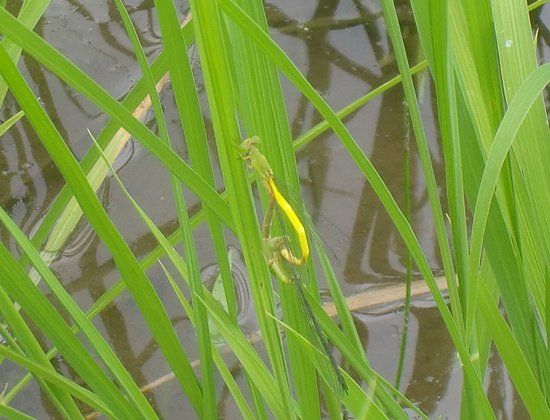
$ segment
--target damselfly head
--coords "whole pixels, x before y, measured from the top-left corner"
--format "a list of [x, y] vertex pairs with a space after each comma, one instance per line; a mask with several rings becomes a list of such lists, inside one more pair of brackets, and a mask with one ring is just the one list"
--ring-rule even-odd
[[241, 151], [241, 156], [244, 158], [250, 155], [252, 152], [261, 141], [261, 140], [258, 136], [254, 136], [247, 139], [240, 143], [239, 148], [240, 153]]

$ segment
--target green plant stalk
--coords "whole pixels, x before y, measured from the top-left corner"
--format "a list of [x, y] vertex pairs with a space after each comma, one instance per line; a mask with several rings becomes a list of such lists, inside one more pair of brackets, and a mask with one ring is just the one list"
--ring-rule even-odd
[[[484, 38], [491, 39], [492, 33], [485, 23], [490, 21], [488, 5], [471, 2], [469, 8], [463, 7], [466, 3], [452, 1], [450, 5], [450, 26], [454, 57], [453, 65], [457, 75], [457, 97], [460, 115], [469, 118], [460, 118], [462, 122], [460, 132], [461, 140], [465, 143], [462, 147], [463, 161], [470, 169], [464, 173], [465, 191], [471, 203], [475, 201], [474, 190], [480, 182], [472, 176], [476, 167], [482, 168], [484, 157], [491, 144], [493, 134], [500, 120], [502, 109], [499, 98], [500, 91], [494, 78], [496, 62], [492, 58], [492, 54], [479, 44], [492, 44], [476, 42], [477, 37], [470, 40], [468, 33], [482, 33]], [[475, 318], [475, 303], [478, 278], [478, 273], [468, 272], [466, 277], [468, 286], [465, 295], [467, 343], [471, 342], [471, 354], [475, 355], [478, 347], [488, 348], [491, 338], [487, 335], [474, 334]], [[495, 204], [503, 207], [503, 214], [509, 214], [505, 191], [505, 180], [509, 180], [509, 173], [505, 170], [501, 177], [501, 184], [496, 193], [497, 197]], [[486, 358], [483, 363], [477, 363], [480, 375], [484, 375], [486, 367]], [[477, 165], [471, 162], [475, 151], [479, 150]], [[499, 217], [499, 211], [495, 208], [494, 212], [495, 220]], [[504, 217], [501, 223], [508, 224], [508, 217]], [[467, 19], [465, 11], [470, 12]], [[465, 122], [471, 120], [471, 125]], [[478, 411], [474, 408], [474, 415]]]
[[[493, 133], [497, 128], [503, 114], [500, 81], [494, 76], [498, 74], [498, 65], [492, 41], [480, 43], [479, 39], [493, 40], [492, 16], [488, 2], [480, 2], [472, 1], [460, 2], [452, 1], [450, 5], [450, 23], [454, 57], [453, 66], [457, 76], [457, 96], [459, 108], [463, 161], [468, 170], [464, 172], [465, 191], [471, 204], [475, 203], [477, 191], [486, 154], [493, 140]], [[491, 217], [491, 225], [499, 222], [500, 226], [493, 228], [495, 235], [488, 235], [486, 256], [500, 254], [505, 256], [493, 266], [503, 269], [496, 276], [509, 276], [515, 282], [520, 279], [512, 273], [516, 273], [518, 268], [514, 263], [515, 243], [508, 249], [510, 236], [504, 238], [503, 231], [510, 230], [513, 223], [513, 203], [508, 192], [512, 189], [509, 170], [504, 166], [497, 189]], [[476, 304], [478, 281], [490, 281], [493, 276], [488, 273], [482, 276], [478, 274], [479, 268], [472, 265], [472, 272], [467, 274], [468, 286], [466, 297], [466, 337], [473, 362], [481, 378], [485, 375], [491, 342], [491, 338]], [[466, 383], [463, 387], [462, 410], [462, 418], [469, 419], [479, 416], [476, 400], [471, 393], [471, 388]], [[498, 293], [494, 291], [494, 300], [498, 302]], [[490, 245], [494, 236], [495, 246]]]
[[[531, 302], [542, 302], [536, 280], [546, 277], [545, 268], [532, 269], [537, 260], [544, 260], [538, 255], [545, 245], [535, 244], [534, 235], [530, 231], [536, 226], [537, 231], [544, 231], [533, 218], [525, 220], [528, 212], [524, 207], [530, 205], [533, 200], [529, 199], [520, 176], [511, 181], [510, 169], [516, 165], [513, 158], [503, 168], [487, 222], [486, 232], [473, 232], [469, 280], [471, 297], [467, 303], [475, 309], [476, 303], [475, 293], [481, 249], [474, 236], [484, 235], [485, 253], [490, 259], [504, 297], [505, 307], [515, 331], [525, 336], [519, 338], [520, 344], [526, 348], [531, 347], [529, 360], [534, 361], [538, 357], [544, 360], [544, 350], [535, 350], [541, 343], [540, 333], [531, 334], [539, 328], [531, 307]], [[504, 31], [483, 27], [468, 28], [466, 23], [477, 22], [482, 11], [478, 1], [468, 9], [470, 13], [467, 19], [459, 7], [452, 12], [457, 56], [457, 72], [470, 114], [473, 118], [481, 146], [466, 144], [464, 148], [470, 154], [479, 147], [482, 151], [488, 150], [493, 140], [492, 133], [502, 117], [500, 86], [491, 89], [491, 82], [502, 65], [491, 59], [497, 52], [493, 50], [476, 52], [482, 47], [488, 49], [496, 45], [498, 41], [482, 43], [476, 42], [481, 32], [481, 38], [490, 39]], [[524, 51], [531, 50], [530, 30], [525, 31], [526, 21], [523, 17], [523, 42], [517, 37], [506, 36], [500, 40], [500, 44], [505, 44], [507, 40], [511, 41], [510, 46], [525, 45]], [[466, 191], [473, 206], [477, 201], [483, 161], [478, 157], [479, 176]], [[467, 327], [474, 324], [474, 310], [468, 310]], [[476, 33], [476, 37], [471, 42], [472, 47], [462, 44], [469, 40], [468, 33]], [[515, 63], [529, 63], [531, 59], [516, 58]], [[488, 11], [488, 22], [492, 22], [494, 18], [492, 11]], [[475, 168], [471, 157], [465, 163], [471, 168]], [[464, 133], [463, 138], [467, 141], [475, 137]], [[505, 24], [504, 33], [510, 31], [509, 22]], [[516, 11], [517, 16], [524, 16], [526, 12]], [[526, 281], [533, 284], [530, 292]], [[486, 65], [494, 61], [493, 67]], [[467, 54], [472, 51], [478, 55]]]
[[[377, 87], [367, 94], [346, 106], [336, 113], [339, 119], [343, 120], [348, 116], [376, 97], [402, 82], [401, 74], [397, 76]], [[330, 124], [325, 120], [316, 125], [300, 136], [293, 142], [293, 148], [296, 150], [302, 147], [314, 139], [327, 130], [331, 128]], [[428, 62], [425, 60], [410, 69], [410, 74], [412, 76], [426, 69]]]
[[[455, 257], [456, 277], [453, 272], [445, 270], [447, 278], [453, 278], [448, 283], [452, 309], [460, 329], [463, 342], [468, 343], [472, 331], [467, 329], [469, 279], [467, 275], [468, 245], [461, 156], [461, 146], [458, 119], [458, 110], [455, 78], [454, 71], [454, 52], [452, 48], [450, 26], [449, 5], [445, 2], [446, 7], [441, 10], [432, 2], [432, 6], [437, 10], [431, 17], [432, 27], [430, 33], [433, 45], [433, 53], [431, 65], [436, 85], [439, 122], [445, 165], [447, 198], [449, 209], [449, 218], [452, 235], [452, 240]], [[464, 375], [464, 384], [463, 388], [471, 398], [466, 398], [461, 401], [467, 405], [472, 401], [476, 401], [476, 393], [480, 393], [479, 387], [470, 384], [472, 380], [468, 375]], [[439, 243], [448, 243], [444, 236], [438, 236]], [[442, 221], [442, 211], [440, 206], [436, 218]], [[472, 419], [479, 415], [479, 411], [474, 411], [470, 413]], [[444, 254], [444, 261], [451, 261], [450, 254]], [[455, 277], [459, 279], [460, 289], [457, 288]], [[476, 352], [467, 346], [469, 352]]]
[[[436, 83], [439, 122], [445, 166], [447, 199], [454, 257], [456, 276], [454, 271], [445, 271], [447, 278], [458, 278], [459, 290], [456, 281], [448, 281], [450, 298], [455, 319], [464, 339], [469, 333], [466, 329], [468, 286], [468, 231], [466, 219], [466, 213], [462, 159], [455, 76], [454, 71], [454, 56], [451, 43], [450, 18], [446, 8], [444, 24], [436, 16], [435, 20], [443, 25], [437, 25], [439, 32], [434, 32], [435, 44], [434, 57], [436, 61], [436, 68], [441, 67]], [[445, 247], [444, 260], [452, 261], [449, 247]], [[437, 219], [443, 223], [443, 212], [439, 205]], [[449, 244], [444, 234], [437, 238], [440, 243]], [[441, 38], [445, 42], [436, 42]]]
[[548, 0], [538, 0], [528, 5], [528, 10], [531, 11], [538, 7], [542, 7]]
[[[464, 335], [464, 322], [460, 300], [455, 279], [455, 273], [436, 181], [430, 154], [413, 83], [395, 9], [392, 2], [383, 1], [382, 5], [385, 17], [388, 23], [388, 28], [396, 54], [396, 58], [403, 81], [403, 86], [411, 117], [411, 121], [417, 141], [418, 150], [425, 178], [440, 251], [450, 296], [453, 316], [452, 326], [449, 324], [444, 313], [448, 311], [438, 303], [439, 308], [448, 327], [455, 341]], [[427, 42], [422, 42], [437, 89], [439, 83], [438, 98], [438, 110], [443, 121], [441, 129], [443, 138], [449, 139], [451, 135], [449, 108], [452, 104], [452, 98], [447, 96], [448, 83], [452, 83], [449, 77], [448, 54], [447, 11], [446, 4], [430, 4], [430, 1], [417, 1], [411, 3], [417, 22], [424, 16], [423, 21], [417, 25], [424, 27], [429, 26], [429, 33], [435, 35]], [[429, 287], [436, 301], [440, 301], [440, 291], [433, 289]], [[449, 192], [450, 198], [455, 196]]]
[[[518, 341], [529, 354], [528, 360], [534, 364], [545, 364], [546, 359], [543, 340], [539, 332], [538, 322], [532, 307], [532, 302], [541, 302], [538, 283], [546, 276], [546, 269], [535, 265], [537, 260], [542, 263], [544, 259], [542, 251], [547, 247], [542, 243], [535, 241], [536, 236], [544, 230], [536, 220], [536, 214], [529, 207], [541, 200], [528, 198], [536, 184], [541, 192], [539, 178], [544, 179], [545, 174], [525, 185], [523, 179], [515, 156], [513, 152], [503, 169], [495, 196], [491, 206], [491, 214], [487, 222], [486, 233], [473, 232], [473, 235], [484, 235], [485, 255], [489, 256], [503, 296], [503, 302], [514, 331], [518, 336]], [[513, 11], [516, 4], [504, 13], [490, 11], [490, 21], [504, 27], [503, 29], [491, 28], [490, 36], [496, 38], [494, 42], [481, 43], [485, 46], [498, 46], [507, 54], [512, 53], [519, 47], [527, 56], [514, 58], [511, 63], [506, 59], [486, 71], [493, 78], [500, 72], [494, 70], [502, 67], [508, 78], [517, 78], [512, 84], [523, 81], [523, 77], [514, 68], [519, 62], [524, 68], [532, 67], [532, 45], [530, 31], [525, 9]], [[469, 277], [472, 293], [477, 275], [479, 257], [477, 245], [471, 248], [472, 258]], [[476, 104], [495, 96], [473, 88], [465, 88], [463, 92], [477, 93], [482, 99], [472, 103]], [[471, 203], [476, 203], [479, 181], [477, 180], [471, 192], [467, 190]], [[531, 172], [539, 163], [537, 159], [545, 161], [543, 152], [538, 152], [529, 166]], [[485, 52], [477, 58], [484, 64], [488, 62], [488, 57], [497, 56], [497, 51]], [[468, 75], [483, 74], [484, 66], [479, 66], [473, 70], [461, 73]], [[527, 139], [534, 139], [541, 144], [547, 143], [540, 140], [541, 136], [530, 134]], [[479, 8], [476, 4], [470, 15], [479, 16]], [[492, 135], [488, 135], [488, 139], [482, 138], [484, 145], [492, 140]], [[495, 110], [494, 101], [485, 107], [490, 110]], [[495, 102], [503, 101], [499, 86], [499, 94]], [[506, 215], [499, 221], [498, 209]], [[536, 373], [547, 371], [545, 367], [535, 369]], [[459, 60], [462, 67], [469, 63], [465, 60]], [[483, 38], [488, 38], [486, 31], [474, 30], [483, 33]], [[473, 307], [475, 303], [474, 297], [468, 301]], [[538, 125], [545, 125], [539, 117]], [[502, 114], [500, 111], [496, 117], [500, 120]], [[543, 380], [547, 381], [546, 374], [542, 374]], [[525, 144], [523, 139], [517, 144]], [[539, 316], [542, 310], [539, 303]], [[507, 52], [506, 44], [511, 48]], [[466, 82], [470, 79], [463, 77]], [[470, 150], [475, 150], [467, 145]]]
[[[407, 346], [410, 316], [411, 302], [412, 274], [412, 258], [407, 250], [406, 261], [406, 288], [403, 312], [403, 330], [401, 336], [400, 352], [395, 382], [395, 388], [399, 389], [402, 377], [405, 361]], [[406, 128], [404, 135], [404, 169], [403, 167], [404, 177], [403, 183], [404, 189], [404, 212], [407, 220], [411, 221], [410, 179], [410, 121], [408, 107], [406, 103], [404, 104], [405, 110], [404, 114], [405, 118], [404, 124]]]
[[193, 1], [189, 2], [195, 21], [195, 30], [204, 73], [206, 89], [208, 95], [220, 161], [238, 237], [241, 243], [251, 282], [251, 288], [261, 329], [264, 334], [267, 352], [274, 370], [277, 385], [280, 391], [285, 417], [289, 419], [295, 418], [292, 406], [284, 355], [280, 335], [276, 324], [267, 317], [267, 313], [275, 313], [270, 275], [263, 257], [261, 236], [248, 180], [248, 175], [244, 164], [239, 158], [236, 148], [240, 140], [240, 132], [236, 118], [235, 99], [230, 71], [227, 67], [227, 59], [221, 21], [217, 3], [213, 1]]
[[[169, 62], [176, 101], [187, 141], [190, 158], [199, 174], [212, 188], [216, 187], [209, 151], [208, 142], [198, 95], [193, 76], [193, 72], [189, 60], [185, 60], [180, 64], [177, 60], [173, 63]], [[227, 247], [224, 237], [223, 226], [220, 220], [207, 206], [204, 211], [214, 245], [230, 316], [237, 322], [237, 307], [234, 286], [231, 271], [231, 264], [227, 257]], [[169, 56], [181, 57], [180, 52], [182, 48], [187, 51], [190, 44], [177, 28], [175, 18], [172, 23], [173, 31], [167, 35], [170, 40], [179, 40], [171, 47], [173, 53]]]
[[[171, 1], [159, 1], [158, 5], [164, 4], [163, 10], [172, 10], [171, 14], [163, 13], [158, 15], [163, 35], [165, 49], [172, 60], [169, 60], [169, 70], [171, 75], [177, 107], [184, 130], [191, 160], [195, 163], [198, 172], [211, 186], [215, 187], [214, 176], [208, 152], [206, 130], [204, 126], [202, 113], [190, 63], [186, 57], [182, 62], [181, 51], [188, 49], [179, 29], [174, 7]], [[206, 217], [214, 244], [224, 286], [224, 290], [230, 313], [237, 324], [237, 318], [236, 301], [230, 266], [227, 256], [222, 226], [219, 220], [210, 209], [206, 208]], [[196, 315], [197, 335], [205, 340], [198, 345], [203, 354], [210, 350], [207, 313], [203, 305], [199, 304], [197, 299], [204, 299], [202, 292], [202, 284], [198, 275], [196, 284], [191, 287]], [[215, 385], [212, 368], [206, 371], [211, 379], [203, 388], [205, 409], [209, 411], [210, 418], [217, 418]], [[204, 366], [212, 365], [210, 354], [204, 354], [201, 358]], [[192, 245], [192, 233], [189, 229], [188, 233], [189, 241], [186, 248]]]
[[[170, 174], [170, 178], [180, 226], [182, 230], [184, 250], [186, 256], [189, 281], [196, 310], [195, 325], [197, 334], [201, 369], [204, 419], [217, 419], [217, 411], [215, 382], [207, 314], [202, 305], [198, 305], [195, 296], [202, 297], [202, 283], [199, 264], [184, 196], [179, 181], [174, 174]], [[182, 77], [192, 78], [191, 70], [188, 59], [180, 54], [182, 50], [186, 50], [177, 15], [172, 2], [156, 3], [159, 22], [164, 42], [164, 49], [168, 58], [169, 71], [176, 96], [177, 103], [181, 101], [180, 86]], [[153, 77], [147, 62], [146, 57], [130, 18], [122, 2], [117, 0], [118, 7], [121, 12], [138, 58], [142, 72], [146, 81], [160, 132], [162, 141], [171, 147], [167, 126], [160, 100], [156, 91]], [[191, 119], [198, 120], [198, 132], [188, 133], [190, 138], [200, 135], [205, 139], [205, 134], [197, 96], [190, 93], [197, 91], [193, 84], [186, 91], [186, 97], [195, 99], [195, 107], [184, 105], [186, 109], [194, 109], [196, 115], [190, 115]], [[180, 112], [183, 124], [189, 126], [188, 115]], [[199, 165], [203, 173], [208, 171], [208, 166]], [[213, 214], [207, 209], [207, 216], [212, 222]], [[209, 185], [214, 186], [212, 171]], [[186, 75], [181, 74], [181, 70], [188, 70]], [[222, 226], [216, 221], [219, 231]]]

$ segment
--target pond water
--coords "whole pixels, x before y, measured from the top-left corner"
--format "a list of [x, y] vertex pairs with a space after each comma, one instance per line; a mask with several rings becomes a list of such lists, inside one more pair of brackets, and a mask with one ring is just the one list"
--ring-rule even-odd
[[[325, 0], [298, 2], [281, 0], [265, 4], [272, 35], [333, 108], [338, 110], [397, 75], [379, 5], [375, 2]], [[405, 247], [382, 206], [336, 136], [327, 132], [298, 152], [302, 192], [314, 219], [328, 219], [345, 238], [334, 246], [341, 262], [336, 268], [345, 294], [350, 296], [369, 289], [378, 289], [405, 282], [407, 257]], [[113, 2], [53, 2], [35, 30], [116, 97], [122, 99], [141, 74]], [[455, 350], [431, 298], [423, 296], [414, 300], [401, 390], [431, 418], [458, 419], [462, 378]], [[23, 120], [0, 139], [0, 203], [27, 235], [31, 235], [65, 182], [27, 123]], [[403, 170], [407, 127], [402, 90], [397, 85], [345, 119], [348, 128], [384, 179], [399, 204], [403, 204], [404, 189]], [[78, 159], [84, 155], [91, 143], [86, 129], [97, 135], [108, 120], [101, 112], [25, 54], [19, 66]], [[145, 386], [170, 372], [128, 293], [124, 292], [95, 321], [140, 386]], [[51, 268], [83, 308], [87, 308], [118, 280], [119, 274], [109, 252], [85, 222], [81, 224]], [[163, 167], [137, 142], [131, 139], [114, 166], [136, 200], [166, 234], [173, 232], [177, 223], [168, 176]], [[395, 377], [404, 320], [399, 298], [386, 304], [353, 312], [372, 366], [391, 382]], [[157, 245], [116, 184], [110, 177], [98, 193], [110, 216], [139, 259], [146, 255]], [[436, 275], [442, 272], [428, 198], [418, 156], [411, 141], [411, 214], [413, 227]], [[490, 358], [487, 388], [500, 418], [528, 419], [497, 355]], [[445, 203], [443, 158], [434, 121], [434, 104], [427, 75], [419, 75], [416, 80], [442, 199]], [[155, 57], [162, 48], [152, 0], [126, 2], [149, 57]], [[151, 279], [159, 279], [158, 290], [180, 335], [189, 343], [188, 358], [197, 359], [194, 331], [168, 286], [158, 264], [147, 271]], [[289, 121], [295, 138], [322, 120], [310, 103], [283, 78]], [[167, 382], [146, 393], [165, 419], [181, 418], [181, 412], [191, 413], [177, 383]], [[11, 404], [38, 419], [60, 418], [34, 383]], [[235, 252], [236, 281], [241, 303], [241, 322], [244, 329], [253, 333], [257, 327], [239, 251]], [[422, 58], [409, 5], [399, 1], [398, 9], [411, 63], [417, 64]], [[207, 229], [199, 226], [195, 234], [205, 281], [217, 273]], [[185, 143], [176, 141], [181, 135], [169, 83], [161, 95], [176, 150], [186, 157]], [[220, 389], [219, 412], [227, 419], [241, 418], [227, 389]], [[6, 362], [0, 366], [0, 386], [15, 382], [19, 372]], [[535, 17], [541, 28], [541, 57], [548, 53], [544, 43], [548, 36], [544, 13]], [[0, 112], [3, 121], [19, 110], [9, 94]], [[16, 254], [20, 252], [1, 226], [2, 241]], [[233, 375], [244, 385], [244, 378], [235, 359]], [[197, 209], [196, 200], [191, 193], [185, 195], [190, 208]], [[200, 85], [200, 65], [194, 68]], [[183, 17], [187, 4], [178, 4]], [[65, 372], [67, 368], [59, 358], [59, 368]], [[147, 115], [153, 129], [152, 115]]]

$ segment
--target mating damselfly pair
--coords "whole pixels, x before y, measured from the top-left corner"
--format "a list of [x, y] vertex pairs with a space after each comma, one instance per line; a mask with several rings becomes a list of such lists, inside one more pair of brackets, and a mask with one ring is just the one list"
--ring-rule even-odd
[[[262, 236], [264, 241], [266, 259], [274, 274], [284, 283], [293, 286], [296, 292], [302, 317], [306, 330], [307, 338], [316, 350], [311, 361], [323, 379], [338, 397], [343, 397], [347, 392], [347, 385], [340, 371], [328, 346], [327, 339], [315, 317], [305, 291], [305, 277], [301, 272], [306, 264], [310, 254], [310, 249], [307, 232], [303, 222], [295, 210], [278, 188], [272, 169], [267, 159], [257, 148], [260, 141], [259, 137], [255, 136], [245, 140], [240, 144], [239, 149], [242, 158], [247, 161], [250, 167], [258, 173], [268, 194], [269, 200], [262, 227]], [[273, 218], [280, 208], [289, 223], [284, 223], [280, 217], [279, 221], [282, 231], [281, 235], [272, 237]], [[293, 250], [289, 236], [284, 228], [285, 224], [289, 225], [297, 239], [297, 249]]]

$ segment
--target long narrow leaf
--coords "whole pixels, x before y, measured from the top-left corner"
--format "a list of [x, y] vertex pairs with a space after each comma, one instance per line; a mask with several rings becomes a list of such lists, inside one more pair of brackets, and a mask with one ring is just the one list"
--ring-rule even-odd
[[[181, 347], [173, 327], [159, 298], [146, 275], [141, 269], [135, 257], [118, 232], [95, 195], [79, 165], [51, 121], [47, 117], [31, 90], [13, 64], [9, 64], [4, 50], [0, 47], [0, 57], [6, 64], [0, 67], [0, 72], [24, 110], [29, 120], [43, 141], [45, 146], [72, 189], [81, 207], [96, 231], [110, 249], [129, 289], [153, 333], [159, 345], [182, 386], [199, 413], [202, 413], [201, 401], [202, 397], [198, 384], [186, 356]], [[96, 372], [91, 370], [89, 380], [96, 381]], [[24, 301], [16, 299], [22, 306]], [[56, 343], [62, 352], [62, 347]], [[1, 16], [4, 9], [0, 9]], [[128, 404], [122, 404], [123, 408]]]

